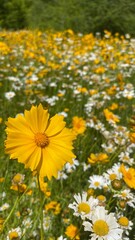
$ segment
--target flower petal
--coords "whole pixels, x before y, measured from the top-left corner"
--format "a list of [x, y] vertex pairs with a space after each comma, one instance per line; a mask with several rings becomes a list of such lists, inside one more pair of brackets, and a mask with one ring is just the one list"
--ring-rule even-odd
[[34, 106], [33, 105], [30, 111], [25, 110], [25, 113], [24, 113], [26, 120], [30, 127], [33, 133], [42, 132], [44, 132], [47, 126], [49, 115], [48, 111], [43, 109], [42, 105], [40, 104], [38, 107]]
[[56, 115], [51, 118], [50, 121], [49, 126], [47, 128], [45, 133], [50, 137], [51, 136], [53, 136], [61, 132], [65, 126], [65, 124], [66, 124], [63, 120], [64, 117], [56, 114]]

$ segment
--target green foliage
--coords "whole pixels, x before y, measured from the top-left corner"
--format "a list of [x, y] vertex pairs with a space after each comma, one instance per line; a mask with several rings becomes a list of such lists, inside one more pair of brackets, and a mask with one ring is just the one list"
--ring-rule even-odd
[[125, 0], [111, 1], [113, 0], [94, 0], [96, 1], [88, 0], [81, 1], [75, 0], [68, 0], [70, 1], [62, 0], [54, 0], [50, 1], [44, 0], [40, 0], [38, 1], [34, 1], [30, 10], [29, 15], [29, 26], [33, 28], [50, 29], [50, 28], [56, 30], [62, 31], [66, 29], [71, 29], [77, 32], [87, 33], [92, 32], [102, 32], [106, 29], [114, 33], [118, 32], [121, 34], [130, 33], [133, 37], [135, 34], [135, 2], [132, 0], [127, 1]]
[[131, 0], [127, 2], [126, 0], [121, 0], [115, 1], [109, 0], [105, 0], [99, 1], [101, 0], [96, 0], [94, 1], [88, 1], [87, 10], [86, 9], [88, 18], [92, 19], [92, 24], [89, 29], [90, 31], [95, 32], [103, 32], [105, 28], [113, 33], [114, 33], [118, 32], [122, 34], [127, 33], [131, 33], [129, 34], [134, 35], [135, 33], [134, 28], [135, 30], [135, 2]]
[[53, 29], [57, 31], [62, 31], [66, 29], [71, 29], [75, 32], [89, 33], [90, 32], [96, 33], [97, 32], [103, 32], [105, 29], [110, 31], [113, 33], [119, 32], [120, 34], [124, 34], [128, 33], [135, 37], [135, 1], [133, 0], [126, 1], [126, 0], [89, 0], [50, 0], [32, 0], [0, 0], [0, 26], [4, 28], [22, 29], [23, 28], [31, 28], [33, 29], [38, 28], [42, 30], [47, 29]]
[[6, 1], [2, 1], [1, 16], [1, 27], [9, 29], [22, 29], [26, 27], [27, 27], [27, 20], [26, 16], [27, 10], [27, 6], [25, 0], [8, 0]]
[[28, 17], [29, 21], [29, 26], [33, 28], [48, 29], [54, 29], [60, 31], [62, 31], [66, 29], [72, 29], [77, 32], [82, 32], [86, 31], [84, 22], [86, 22], [84, 11], [80, 6], [79, 2], [75, 0], [71, 0], [67, 1], [66, 0], [58, 1], [55, 0], [50, 2], [46, 1], [39, 0], [38, 2], [36, 1], [33, 2], [33, 5], [30, 10], [29, 13]]

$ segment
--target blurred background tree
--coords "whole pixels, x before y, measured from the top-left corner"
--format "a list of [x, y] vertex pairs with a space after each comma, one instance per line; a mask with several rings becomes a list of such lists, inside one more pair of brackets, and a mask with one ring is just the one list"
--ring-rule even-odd
[[10, 29], [16, 30], [19, 29], [27, 28], [28, 24], [27, 19], [27, 15], [28, 7], [30, 7], [30, 1], [22, 0], [0, 0], [0, 24], [1, 28]]
[[99, 32], [103, 33], [105, 29], [114, 33], [119, 32], [120, 34], [124, 34], [128, 33], [132, 36], [135, 36], [135, 0], [84, 0], [20, 0], [0, 0], [0, 27], [8, 29], [21, 29], [25, 28], [30, 29], [42, 29], [40, 30], [52, 29], [58, 31], [62, 31], [67, 29], [71, 29], [75, 32], [87, 33], [92, 32], [94, 33]]

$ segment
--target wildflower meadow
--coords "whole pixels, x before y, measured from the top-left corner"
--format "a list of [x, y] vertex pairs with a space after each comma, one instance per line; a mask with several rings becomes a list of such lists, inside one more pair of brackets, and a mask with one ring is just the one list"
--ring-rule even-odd
[[90, 240], [135, 240], [135, 235], [135, 104], [135, 41], [128, 34], [122, 36], [117, 33], [113, 35], [105, 29], [103, 37], [99, 34], [75, 34], [71, 29], [61, 32], [47, 31], [43, 32], [38, 30], [0, 31], [0, 131], [1, 135], [0, 142], [0, 240]]

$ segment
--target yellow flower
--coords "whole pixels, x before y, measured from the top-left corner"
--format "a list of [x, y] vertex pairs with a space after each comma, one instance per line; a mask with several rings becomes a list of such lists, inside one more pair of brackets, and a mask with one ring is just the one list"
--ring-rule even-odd
[[116, 103], [112, 103], [112, 105], [108, 108], [111, 110], [119, 109], [118, 108], [118, 104]]
[[123, 164], [120, 166], [120, 171], [121, 171], [123, 175], [123, 179], [127, 185], [131, 188], [134, 188], [135, 190], [135, 168], [130, 168], [127, 170]]
[[10, 240], [14, 239], [18, 239], [19, 236], [17, 232], [15, 231], [9, 233], [9, 238]]
[[32, 106], [30, 111], [25, 110], [24, 115], [18, 114], [16, 118], [9, 118], [6, 123], [7, 127], [6, 130], [7, 134], [7, 138], [5, 142], [6, 148], [6, 153], [10, 154], [10, 159], [18, 159], [18, 161], [24, 164], [26, 168], [30, 168], [32, 172], [35, 171], [42, 177], [47, 176], [49, 180], [52, 176], [57, 177], [58, 171], [62, 169], [63, 165], [67, 162], [72, 163], [72, 159], [76, 156], [72, 152], [73, 147], [72, 143], [76, 136], [71, 132], [71, 130], [66, 128], [65, 125], [66, 124], [63, 120], [64, 117], [56, 114], [56, 115], [49, 119], [49, 115], [48, 110], [44, 110], [41, 104], [38, 106]]
[[118, 220], [118, 222], [121, 226], [128, 227], [129, 223], [129, 221], [127, 217], [122, 216], [122, 218], [121, 216]]
[[97, 74], [102, 74], [107, 70], [102, 66], [100, 66], [93, 71]]
[[46, 204], [45, 206], [45, 210], [47, 211], [52, 210], [53, 211], [55, 215], [59, 214], [61, 210], [60, 203], [59, 203], [56, 201], [51, 201], [51, 202]]
[[86, 124], [85, 119], [84, 121], [82, 117], [78, 117], [76, 116], [74, 117], [73, 118], [72, 123], [73, 127], [73, 131], [77, 136], [77, 134], [81, 134], [85, 132], [84, 131], [86, 130]]
[[70, 224], [66, 229], [65, 234], [71, 239], [75, 239], [79, 240], [80, 239], [78, 233], [77, 235], [78, 231], [78, 228], [72, 224]]
[[10, 52], [10, 48], [8, 47], [6, 43], [0, 41], [0, 53], [1, 53], [5, 55], [6, 55]]
[[12, 190], [17, 191], [22, 193], [26, 192], [27, 195], [32, 195], [32, 190], [30, 189], [27, 190], [27, 185], [25, 184], [16, 184], [18, 185], [13, 184], [10, 188]]
[[80, 88], [82, 87], [78, 87], [77, 90], [81, 93], [87, 93], [87, 88], [84, 87]]
[[12, 184], [15, 185], [22, 184], [25, 176], [19, 173], [18, 173], [13, 177], [12, 182]]
[[105, 153], [99, 153], [97, 154], [91, 153], [89, 159], [88, 157], [88, 162], [91, 164], [101, 163], [105, 163], [109, 161], [108, 155]]
[[107, 121], [118, 122], [120, 121], [118, 117], [110, 111], [108, 109], [104, 109], [104, 111], [103, 111], [106, 119]]
[[4, 177], [0, 177], [0, 183], [4, 182], [5, 178]]
[[51, 193], [49, 189], [48, 184], [49, 183], [45, 182], [43, 177], [39, 177], [40, 188], [43, 193], [48, 197], [52, 194]]
[[129, 134], [130, 140], [133, 144], [134, 142], [135, 144], [135, 132], [132, 132]]

